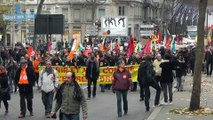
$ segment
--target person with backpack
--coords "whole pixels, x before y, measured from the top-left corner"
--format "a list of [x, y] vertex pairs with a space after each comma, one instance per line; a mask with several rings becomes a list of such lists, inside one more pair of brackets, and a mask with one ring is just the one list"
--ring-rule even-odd
[[82, 118], [83, 116], [83, 120], [86, 120], [88, 112], [86, 100], [84, 95], [83, 91], [79, 85], [76, 80], [75, 73], [72, 71], [67, 71], [66, 76], [66, 80], [61, 85], [56, 94], [55, 98], [56, 102], [55, 107], [51, 113], [51, 117], [55, 116], [55, 115], [60, 108], [60, 120], [80, 120], [80, 114], [79, 116], [81, 106], [83, 113]]
[[152, 60], [152, 56], [150, 55], [146, 55], [144, 59], [146, 60], [142, 62], [139, 67], [138, 72], [138, 80], [142, 85], [144, 89], [145, 93], [145, 101], [146, 111], [148, 112], [150, 109], [149, 103], [150, 97], [150, 86], [151, 86], [156, 90], [156, 94], [155, 99], [154, 106], [158, 106], [160, 101], [161, 88], [160, 87], [156, 80], [154, 79], [155, 75], [155, 70], [154, 72], [153, 66], [151, 60]]
[[43, 104], [45, 108], [45, 116], [48, 118], [50, 118], [50, 113], [52, 109], [52, 105], [54, 94], [56, 91], [58, 87], [58, 74], [57, 70], [53, 69], [52, 66], [51, 61], [49, 60], [46, 61], [46, 66], [45, 68], [41, 70], [39, 77], [38, 84], [39, 88], [41, 88], [41, 90], [42, 96], [41, 94]]

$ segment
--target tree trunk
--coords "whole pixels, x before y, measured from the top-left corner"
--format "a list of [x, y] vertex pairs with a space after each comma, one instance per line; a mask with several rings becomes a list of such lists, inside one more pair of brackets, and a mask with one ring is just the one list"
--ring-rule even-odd
[[205, 15], [207, 4], [207, 0], [200, 0], [199, 5], [199, 11], [198, 28], [198, 33], [197, 31], [198, 36], [198, 40], [196, 50], [195, 64], [193, 80], [193, 85], [191, 98], [189, 110], [192, 111], [196, 110], [200, 108], [200, 104], [201, 86], [201, 78], [202, 62], [203, 58], [204, 44], [204, 29]]
[[[41, 0], [37, 9], [37, 15], [41, 14], [43, 4], [45, 0]], [[37, 37], [35, 33], [35, 29], [34, 29], [34, 33], [33, 44], [33, 49], [36, 50], [37, 50], [37, 44], [36, 37]], [[35, 26], [33, 27], [35, 28]], [[34, 23], [34, 25], [35, 25], [35, 24]]]

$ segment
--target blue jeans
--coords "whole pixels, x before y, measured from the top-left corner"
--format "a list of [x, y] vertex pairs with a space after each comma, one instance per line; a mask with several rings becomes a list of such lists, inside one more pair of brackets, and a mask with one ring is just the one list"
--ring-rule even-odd
[[79, 118], [79, 114], [67, 114], [69, 115], [61, 113], [63, 114], [63, 120], [81, 120]]
[[164, 83], [162, 84], [163, 88], [164, 98], [164, 102], [168, 102], [168, 93], [169, 95], [169, 102], [172, 102], [173, 100], [173, 95], [172, 91], [173, 83], [172, 82], [170, 83]]
[[43, 90], [42, 93], [42, 101], [44, 105], [45, 109], [45, 113], [50, 113], [52, 109], [52, 106], [54, 94], [52, 91], [48, 93], [45, 93]]
[[122, 102], [121, 104], [122, 101], [121, 100], [123, 99], [123, 108], [125, 115], [128, 111], [128, 105], [127, 96], [128, 90], [119, 91], [121, 90], [117, 91], [119, 90], [115, 90], [116, 95], [117, 99], [117, 111], [118, 117], [121, 117], [122, 115]]
[[12, 76], [7, 77], [9, 78], [9, 86], [11, 94], [13, 91], [13, 87], [14, 85], [14, 90], [16, 93], [17, 87], [17, 85], [15, 83], [14, 77]]

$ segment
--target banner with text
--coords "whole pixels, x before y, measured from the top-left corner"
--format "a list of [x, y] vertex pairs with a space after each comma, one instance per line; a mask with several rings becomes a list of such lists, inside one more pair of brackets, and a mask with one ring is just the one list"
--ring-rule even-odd
[[[58, 66], [54, 66], [52, 67], [58, 71], [58, 78], [60, 83], [62, 83], [66, 78], [66, 72], [69, 71], [74, 71], [76, 75], [76, 80], [77, 80], [79, 84], [87, 84], [87, 81], [85, 77], [86, 69], [86, 67], [82, 67], [78, 68], [72, 66], [70, 67]], [[110, 84], [112, 83], [112, 79], [113, 73], [117, 70], [117, 66], [112, 66], [110, 67], [100, 67], [100, 75], [98, 80], [98, 84]], [[138, 69], [139, 65], [129, 65], [131, 66], [126, 66], [126, 70], [127, 68], [130, 72], [131, 73], [133, 82], [136, 82], [137, 80]], [[39, 68], [39, 73], [44, 67], [46, 66], [42, 66], [40, 67]]]

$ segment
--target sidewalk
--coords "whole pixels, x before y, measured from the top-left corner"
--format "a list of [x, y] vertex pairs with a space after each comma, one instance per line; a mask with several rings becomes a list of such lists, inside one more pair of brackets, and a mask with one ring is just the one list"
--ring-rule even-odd
[[[171, 111], [171, 110], [184, 108], [188, 108], [190, 104], [190, 98], [191, 98], [193, 78], [192, 77], [188, 75], [187, 77], [186, 75], [184, 86], [184, 91], [182, 92], [177, 92], [177, 91], [174, 87], [173, 92], [173, 104], [171, 105], [156, 107], [154, 111], [152, 113], [147, 120], [203, 120], [211, 120], [213, 119], [213, 115], [203, 116], [205, 115], [181, 115], [169, 112]], [[213, 88], [212, 90], [213, 82], [213, 77], [206, 77], [206, 75], [203, 75], [202, 78], [201, 98], [201, 107], [204, 107], [213, 108]]]

